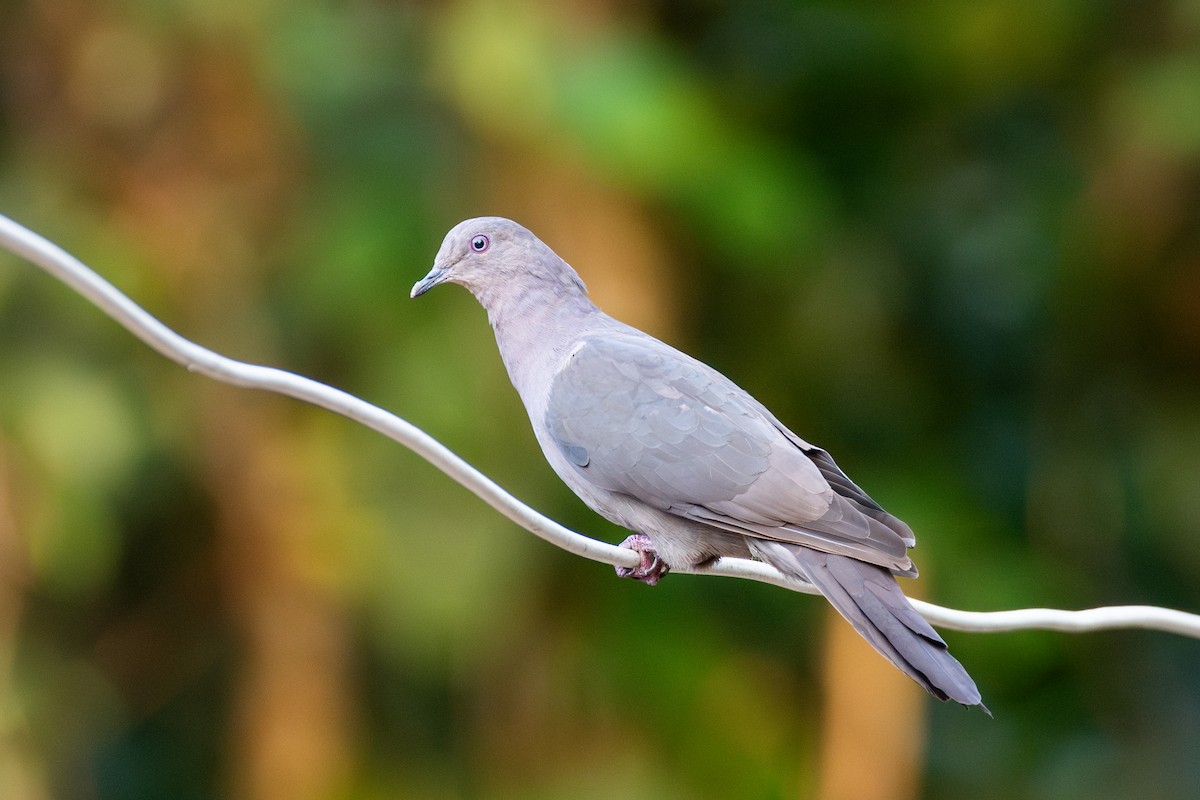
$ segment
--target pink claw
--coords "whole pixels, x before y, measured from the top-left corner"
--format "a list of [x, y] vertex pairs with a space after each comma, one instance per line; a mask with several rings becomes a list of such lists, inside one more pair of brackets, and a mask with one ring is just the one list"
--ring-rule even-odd
[[630, 549], [639, 554], [641, 558], [641, 564], [634, 568], [616, 566], [615, 570], [618, 577], [629, 578], [643, 582], [650, 586], [656, 585], [662, 577], [668, 573], [669, 568], [664, 561], [660, 558], [649, 537], [642, 534], [635, 534], [626, 538], [619, 546], [623, 548]]

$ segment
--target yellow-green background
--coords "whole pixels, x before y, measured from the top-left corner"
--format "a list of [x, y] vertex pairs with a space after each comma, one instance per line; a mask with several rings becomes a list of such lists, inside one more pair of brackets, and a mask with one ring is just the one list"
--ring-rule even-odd
[[[351, 391], [419, 424], [533, 506], [586, 533], [620, 539], [556, 482], [537, 450], [479, 307], [456, 287], [409, 302], [445, 231], [463, 217], [498, 213], [523, 221], [580, 270], [603, 307], [706, 360], [743, 384], [917, 530], [922, 579], [905, 587], [947, 605], [971, 609], [1149, 603], [1200, 611], [1200, 4], [1190, 0], [703, 2], [319, 2], [315, 0], [10, 0], [0, 7], [0, 209], [74, 252], [180, 333], [235, 358], [284, 367]], [[0, 798], [31, 798], [1192, 798], [1200, 795], [1200, 643], [1159, 633], [946, 635], [996, 716], [936, 704], [855, 641], [819, 600], [747, 582], [675, 576], [652, 590], [535, 540], [403, 448], [333, 415], [281, 397], [223, 387], [163, 360], [50, 277], [7, 254], [0, 257]]]

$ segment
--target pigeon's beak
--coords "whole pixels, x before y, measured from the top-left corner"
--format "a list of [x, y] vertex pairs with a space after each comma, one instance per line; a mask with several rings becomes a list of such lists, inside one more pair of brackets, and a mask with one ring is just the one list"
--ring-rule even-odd
[[442, 267], [435, 266], [428, 274], [414, 285], [410, 294], [410, 298], [415, 298], [425, 293], [435, 286], [444, 281], [446, 277], [446, 270]]

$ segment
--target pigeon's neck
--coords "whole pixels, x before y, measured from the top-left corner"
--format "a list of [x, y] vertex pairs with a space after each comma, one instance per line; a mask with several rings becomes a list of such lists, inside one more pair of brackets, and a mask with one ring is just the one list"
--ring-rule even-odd
[[589, 332], [604, 315], [583, 292], [560, 285], [525, 286], [521, 292], [509, 292], [480, 299], [487, 311], [503, 361], [514, 385], [527, 404], [564, 354], [582, 336]]

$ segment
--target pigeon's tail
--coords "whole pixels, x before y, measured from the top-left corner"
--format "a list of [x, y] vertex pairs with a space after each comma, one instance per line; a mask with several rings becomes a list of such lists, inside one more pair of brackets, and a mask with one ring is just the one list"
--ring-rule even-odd
[[956, 701], [967, 706], [978, 705], [990, 716], [974, 682], [961, 664], [948, 652], [947, 645], [922, 616], [913, 608], [888, 570], [844, 556], [829, 554], [800, 546], [771, 541], [750, 539], [751, 546], [761, 558], [787, 574], [802, 578], [812, 583], [873, 647], [938, 699]]

